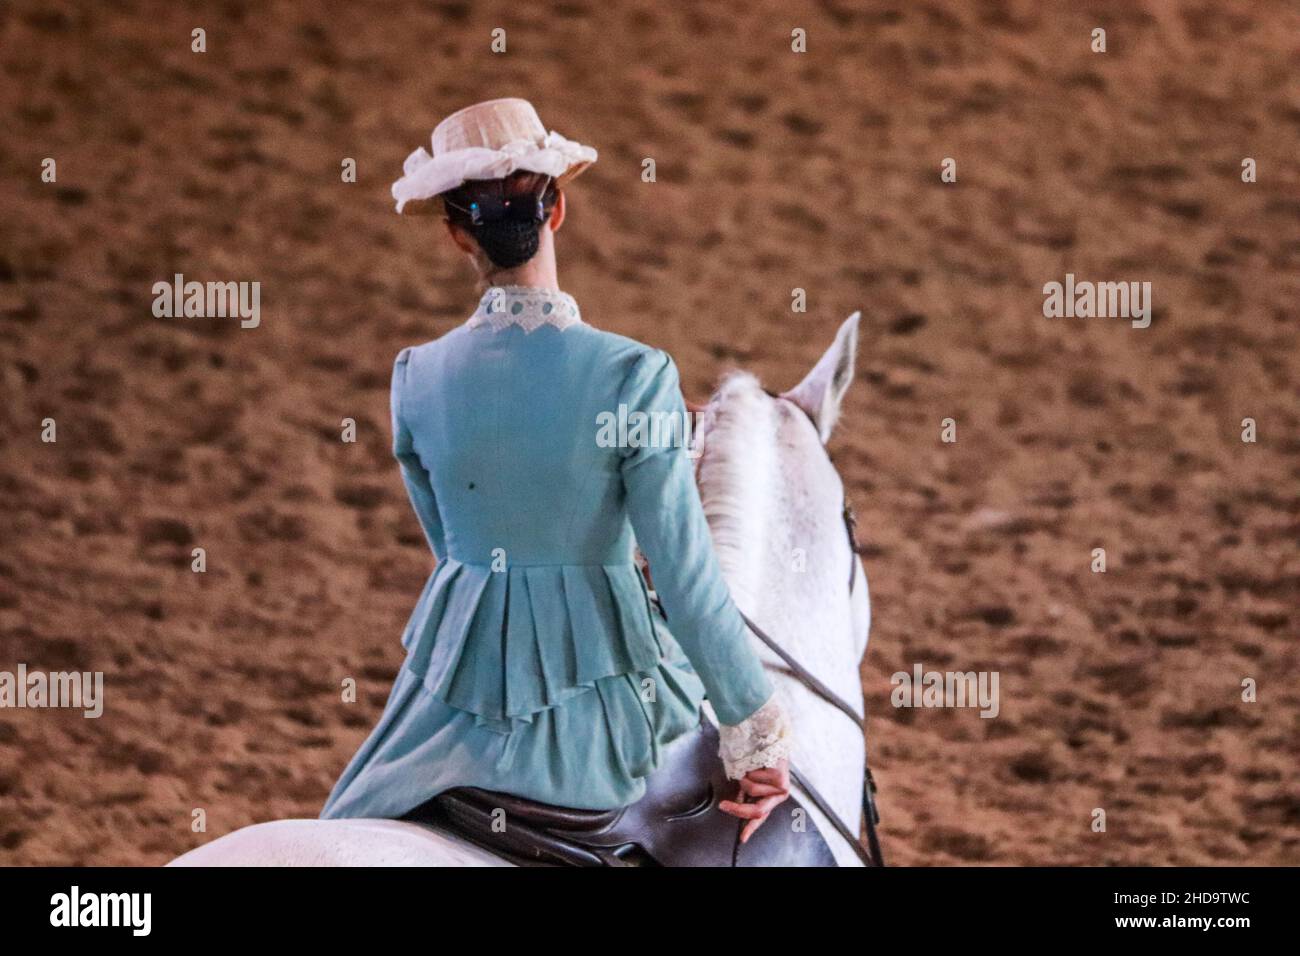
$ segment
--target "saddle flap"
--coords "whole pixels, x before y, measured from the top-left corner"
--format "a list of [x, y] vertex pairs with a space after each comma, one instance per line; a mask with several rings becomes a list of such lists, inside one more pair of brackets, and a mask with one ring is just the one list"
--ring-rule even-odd
[[596, 833], [608, 828], [624, 814], [626, 808], [617, 808], [609, 810], [593, 810], [570, 808], [547, 804], [508, 794], [475, 788], [458, 788], [449, 792], [489, 814], [498, 808], [505, 812], [507, 820], [518, 821], [533, 827], [563, 832], [575, 832]]

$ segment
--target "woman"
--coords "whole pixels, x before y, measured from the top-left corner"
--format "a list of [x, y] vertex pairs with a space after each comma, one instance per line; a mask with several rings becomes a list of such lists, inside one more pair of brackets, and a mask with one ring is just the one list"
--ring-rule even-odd
[[[597, 423], [623, 410], [683, 416], [676, 369], [665, 353], [583, 323], [576, 301], [557, 286], [555, 236], [567, 214], [563, 186], [597, 158], [594, 150], [546, 131], [530, 103], [506, 98], [473, 105], [448, 117], [432, 133], [433, 153], [414, 151], [393, 191], [399, 214], [427, 211], [440, 199], [450, 240], [470, 259], [488, 287], [470, 320], [435, 341], [402, 350], [395, 363], [391, 397], [395, 450], [411, 500], [437, 561], [403, 636], [406, 658], [380, 721], [333, 789], [322, 817], [398, 817], [447, 788], [471, 786], [574, 808], [609, 809], [638, 801], [665, 745], [699, 728], [701, 701], [706, 694], [721, 725], [721, 759], [740, 792], [720, 809], [745, 820], [744, 841], [789, 794], [789, 728], [720, 575], [686, 453], [678, 441], [610, 448]], [[634, 558], [634, 545], [648, 557], [671, 632], [651, 602]]]

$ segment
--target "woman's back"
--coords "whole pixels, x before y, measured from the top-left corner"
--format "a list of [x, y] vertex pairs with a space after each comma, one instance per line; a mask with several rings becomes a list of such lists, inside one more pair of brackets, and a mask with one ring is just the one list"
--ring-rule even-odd
[[[576, 304], [562, 292], [489, 290], [471, 320], [442, 338], [402, 352], [394, 366], [393, 405], [396, 450], [418, 514], [440, 563], [406, 633], [407, 666], [439, 700], [488, 722], [526, 720], [611, 676], [651, 671], [665, 653], [634, 556], [623, 475], [626, 447], [600, 440], [599, 422], [621, 402], [645, 403], [640, 382], [644, 363], [667, 368], [667, 357], [629, 339], [595, 330], [579, 320]], [[494, 325], [492, 307], [528, 304], [540, 312], [542, 302], [566, 313], [565, 321], [526, 329], [518, 312]]]
[[415, 453], [429, 474], [442, 521], [443, 540], [433, 545], [439, 554], [464, 563], [507, 562], [511, 565], [606, 564], [631, 560], [631, 536], [625, 514], [620, 469], [623, 449], [603, 440], [602, 425], [617, 412], [620, 391], [634, 368], [652, 350], [629, 339], [597, 330], [579, 321], [562, 329], [547, 324], [528, 332], [518, 324], [495, 330], [488, 322], [462, 325], [442, 338], [404, 352], [398, 362], [407, 366], [394, 392]]

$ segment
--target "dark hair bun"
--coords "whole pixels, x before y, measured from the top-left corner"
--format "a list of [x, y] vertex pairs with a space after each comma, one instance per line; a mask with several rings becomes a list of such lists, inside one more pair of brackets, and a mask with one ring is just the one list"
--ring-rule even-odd
[[449, 220], [470, 232], [496, 268], [513, 268], [533, 259], [539, 248], [539, 230], [549, 217], [557, 198], [557, 191], [551, 176], [519, 170], [500, 180], [472, 180], [442, 195]]
[[475, 238], [492, 263], [500, 268], [512, 268], [528, 261], [536, 255], [539, 245], [539, 224], [533, 220], [504, 219], [493, 222], [482, 222], [474, 231]]

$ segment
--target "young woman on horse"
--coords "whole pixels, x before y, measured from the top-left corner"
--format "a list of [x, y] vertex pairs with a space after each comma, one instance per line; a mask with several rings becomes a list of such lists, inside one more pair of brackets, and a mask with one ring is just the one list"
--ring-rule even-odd
[[[743, 842], [789, 794], [789, 728], [718, 568], [684, 442], [601, 441], [602, 415], [637, 412], [684, 417], [677, 370], [665, 352], [588, 325], [557, 281], [555, 236], [567, 214], [563, 187], [596, 159], [595, 151], [547, 130], [524, 99], [479, 102], [446, 118], [432, 133], [432, 152], [412, 152], [393, 191], [399, 214], [442, 211], [450, 241], [472, 261], [487, 289], [467, 321], [434, 341], [403, 349], [395, 361], [391, 397], [394, 449], [410, 498], [437, 562], [401, 639], [407, 655], [379, 723], [343, 772], [321, 817], [401, 817], [447, 789], [471, 787], [564, 807], [602, 810], [639, 801], [666, 747], [701, 728], [701, 702], [707, 698], [720, 725], [720, 757], [737, 793], [719, 808], [744, 820]], [[661, 611], [651, 599], [635, 559], [636, 546], [649, 558]]]

